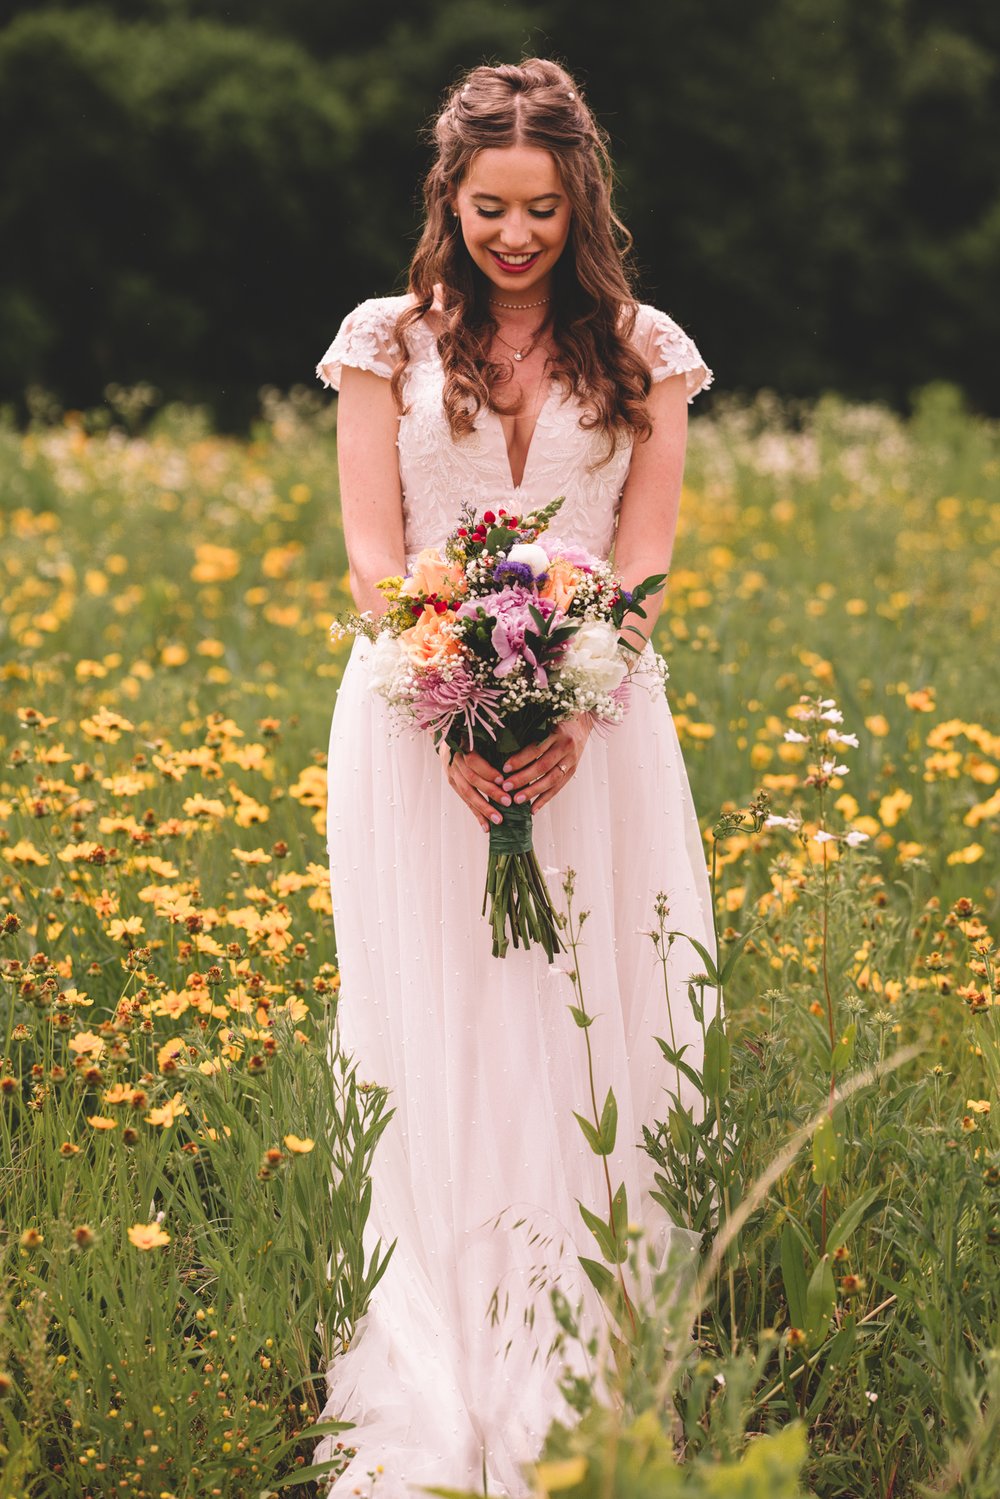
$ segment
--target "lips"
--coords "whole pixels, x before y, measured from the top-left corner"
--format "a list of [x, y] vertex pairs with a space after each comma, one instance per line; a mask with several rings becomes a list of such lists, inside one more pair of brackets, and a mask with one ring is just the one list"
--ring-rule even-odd
[[518, 274], [529, 269], [537, 262], [542, 252], [535, 252], [523, 261], [516, 263], [511, 263], [496, 251], [490, 249], [489, 252], [498, 266], [508, 274]]

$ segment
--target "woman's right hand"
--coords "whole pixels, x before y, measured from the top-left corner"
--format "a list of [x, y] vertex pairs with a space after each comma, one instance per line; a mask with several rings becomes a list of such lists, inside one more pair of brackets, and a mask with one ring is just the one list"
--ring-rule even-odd
[[437, 749], [448, 782], [474, 814], [482, 829], [488, 832], [491, 825], [503, 821], [502, 814], [492, 802], [505, 806], [511, 805], [511, 796], [502, 790], [503, 776], [480, 755], [474, 751], [452, 753], [443, 739]]

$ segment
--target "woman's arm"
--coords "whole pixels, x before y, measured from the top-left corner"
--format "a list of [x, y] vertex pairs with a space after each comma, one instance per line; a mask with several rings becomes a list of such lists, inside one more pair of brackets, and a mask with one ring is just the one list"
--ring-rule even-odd
[[[622, 495], [614, 549], [614, 565], [626, 589], [631, 589], [646, 577], [669, 572], [677, 524], [686, 451], [688, 413], [685, 375], [678, 373], [654, 384], [646, 401], [654, 430], [646, 442], [636, 442]], [[641, 649], [644, 640], [648, 640], [662, 606], [666, 588], [642, 602], [647, 617], [627, 616], [625, 624], [641, 630], [643, 641], [630, 629], [624, 637]]]
[[384, 577], [405, 574], [405, 541], [397, 447], [398, 415], [388, 379], [369, 371], [346, 365], [342, 371], [337, 413], [337, 449], [342, 521], [349, 564], [351, 592], [357, 608], [378, 617], [385, 611], [386, 601], [373, 585]]

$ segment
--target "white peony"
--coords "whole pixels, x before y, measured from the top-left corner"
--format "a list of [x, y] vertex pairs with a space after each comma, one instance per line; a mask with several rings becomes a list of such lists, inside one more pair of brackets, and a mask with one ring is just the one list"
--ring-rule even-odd
[[511, 548], [507, 555], [508, 561], [525, 565], [531, 570], [533, 578], [537, 578], [541, 574], [547, 572], [549, 565], [549, 558], [541, 546], [536, 543], [518, 543]]
[[589, 689], [596, 692], [612, 692], [621, 684], [627, 669], [618, 647], [616, 630], [604, 621], [588, 621], [583, 623], [569, 642], [561, 670], [579, 680]]
[[372, 690], [383, 695], [389, 696], [398, 673], [403, 663], [403, 652], [396, 638], [387, 632], [383, 632], [377, 637], [369, 656], [369, 670]]

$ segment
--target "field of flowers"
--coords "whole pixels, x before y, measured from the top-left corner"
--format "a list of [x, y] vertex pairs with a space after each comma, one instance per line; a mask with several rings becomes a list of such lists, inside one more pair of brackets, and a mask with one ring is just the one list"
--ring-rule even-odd
[[[138, 386], [91, 413], [37, 412], [27, 433], [0, 425], [0, 1026], [0, 1497], [312, 1495], [323, 1368], [350, 1337], [390, 1246], [364, 1252], [368, 1169], [392, 1107], [376, 1080], [359, 1078], [334, 1042], [338, 983], [325, 850], [326, 736], [347, 642], [330, 640], [329, 622], [349, 601], [337, 509], [333, 404], [309, 391], [263, 392], [261, 417], [247, 442], [213, 435], [198, 410], [164, 407]], [[687, 1303], [697, 1334], [664, 1339], [670, 1286], [626, 1323], [616, 1289], [643, 1250], [640, 1228], [595, 1230], [617, 1350], [610, 1407], [579, 1386], [580, 1426], [551, 1434], [536, 1493], [593, 1496], [995, 1495], [1000, 1479], [1000, 1052], [995, 966], [1000, 768], [995, 580], [1000, 547], [1000, 430], [969, 416], [951, 387], [921, 391], [912, 419], [830, 398], [800, 409], [768, 395], [692, 417], [686, 487], [667, 605], [656, 637], [703, 827], [715, 896], [727, 1020], [708, 1033], [701, 1121], [670, 1100], [685, 1064], [670, 1048], [665, 994], [663, 1120], [651, 1121], [645, 1145], [662, 1169], [662, 1210], [705, 1235], [701, 1273]], [[669, 943], [669, 910], [647, 913], [653, 943]], [[600, 1065], [600, 1023], [582, 1036]], [[566, 1337], [587, 1336], [564, 1307]]]

